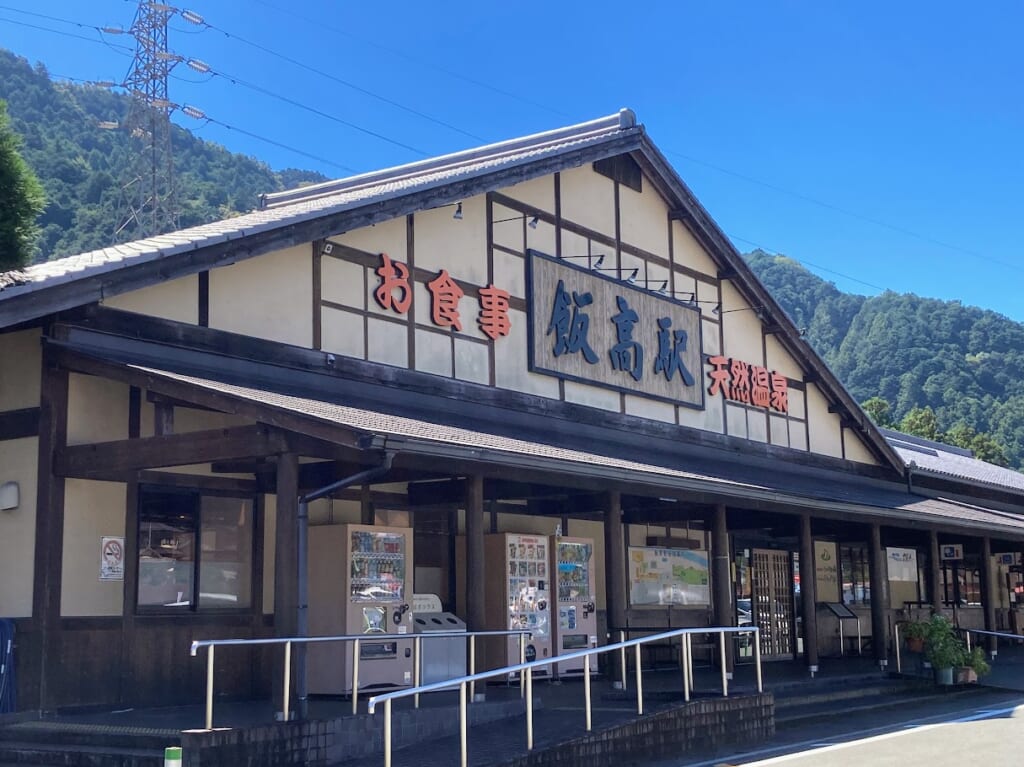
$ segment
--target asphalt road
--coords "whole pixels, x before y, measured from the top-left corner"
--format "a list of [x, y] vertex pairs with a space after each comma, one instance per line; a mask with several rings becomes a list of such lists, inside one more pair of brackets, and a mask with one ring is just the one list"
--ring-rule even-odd
[[654, 762], [649, 767], [862, 767], [961, 767], [965, 765], [988, 767], [1024, 765], [1024, 695], [1018, 692], [994, 691], [918, 705], [910, 709], [888, 709], [851, 716], [839, 714], [824, 721], [781, 730], [771, 742], [735, 753], [723, 753], [710, 758]]

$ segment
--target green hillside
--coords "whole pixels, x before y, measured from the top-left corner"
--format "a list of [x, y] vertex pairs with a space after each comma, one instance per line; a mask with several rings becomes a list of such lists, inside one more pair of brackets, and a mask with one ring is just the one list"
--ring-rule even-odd
[[[21, 154], [42, 182], [48, 203], [40, 220], [41, 236], [37, 246], [37, 260], [52, 259], [110, 245], [127, 209], [122, 205], [121, 174], [128, 152], [128, 137], [123, 131], [101, 129], [100, 122], [122, 122], [128, 110], [129, 98], [103, 88], [53, 83], [42, 64], [34, 68], [24, 59], [0, 49], [0, 99], [7, 102], [12, 128], [23, 137]], [[294, 170], [274, 171], [261, 162], [196, 137], [182, 128], [172, 129], [176, 185], [181, 212], [180, 227], [192, 226], [254, 209], [258, 194], [294, 187], [306, 182], [325, 180], [319, 173]], [[121, 238], [132, 239], [130, 226]]]
[[814, 275], [792, 259], [756, 251], [747, 256], [748, 262], [822, 357], [860, 403], [878, 396], [890, 404], [892, 421], [898, 423], [916, 408], [931, 408], [937, 417], [938, 437], [962, 436], [966, 429], [988, 434], [1004, 448], [1008, 466], [1024, 468], [1024, 325], [997, 313], [959, 303], [890, 292], [873, 297], [848, 294]]

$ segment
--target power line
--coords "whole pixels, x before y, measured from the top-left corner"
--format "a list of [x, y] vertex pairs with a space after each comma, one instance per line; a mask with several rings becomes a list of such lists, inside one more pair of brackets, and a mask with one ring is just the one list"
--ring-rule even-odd
[[[62, 36], [86, 41], [103, 45], [116, 51], [118, 49], [130, 53], [134, 50], [131, 47], [111, 42], [101, 38], [93, 38], [68, 32], [65, 32], [12, 19], [0, 18], [0, 22], [5, 22], [19, 26], [43, 31]], [[103, 32], [101, 28], [97, 27], [93, 27], [64, 20], [55, 19], [53, 20], [63, 21], [84, 28], [94, 29], [102, 36]], [[6, 10], [14, 10], [16, 9], [3, 8]]]
[[333, 81], [360, 93], [419, 117], [437, 125], [461, 134], [478, 141], [487, 142], [484, 138], [439, 119], [370, 90], [343, 79], [281, 53], [203, 20], [201, 26], [221, 33], [226, 37], [235, 40], [315, 74]]
[[218, 125], [228, 130], [237, 132], [257, 140], [289, 151], [337, 168], [353, 173], [359, 173], [355, 169], [345, 165], [285, 144], [276, 140], [270, 139], [207, 116], [201, 118], [204, 122]]

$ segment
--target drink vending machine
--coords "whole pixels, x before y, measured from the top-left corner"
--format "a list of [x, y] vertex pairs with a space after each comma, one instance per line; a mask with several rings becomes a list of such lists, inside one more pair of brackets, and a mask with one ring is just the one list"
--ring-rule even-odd
[[[359, 688], [410, 686], [413, 680], [412, 625], [412, 529], [347, 524], [309, 527], [308, 591], [310, 636], [366, 634], [360, 643]], [[311, 694], [339, 694], [352, 692], [352, 642], [312, 643], [308, 650], [308, 689]], [[411, 638], [373, 641], [374, 634], [409, 634]]]
[[[594, 544], [593, 539], [562, 537], [555, 536], [552, 540], [553, 580], [552, 592], [557, 598], [557, 612], [554, 629], [556, 651], [558, 655], [597, 646], [597, 625], [595, 595], [595, 576], [593, 562]], [[581, 658], [558, 663], [558, 675], [583, 674], [585, 661]], [[596, 674], [597, 666], [596, 659], [592, 659], [591, 672]]]
[[[534, 634], [526, 643], [526, 661], [551, 657], [550, 587], [551, 581], [549, 550], [550, 540], [549, 536], [508, 533], [485, 535], [486, 595], [487, 626], [494, 630], [528, 629]], [[498, 668], [519, 663], [519, 637], [512, 636], [487, 643], [486, 663], [488, 668]], [[550, 667], [535, 670], [534, 676], [545, 676], [551, 673]]]

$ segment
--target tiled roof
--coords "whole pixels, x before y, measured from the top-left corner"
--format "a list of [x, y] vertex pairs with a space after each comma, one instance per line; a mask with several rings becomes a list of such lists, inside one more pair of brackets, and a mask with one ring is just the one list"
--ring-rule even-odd
[[906, 519], [949, 526], [1024, 535], [1024, 515], [938, 498], [927, 498], [909, 493], [898, 485], [861, 482], [837, 475], [801, 476], [783, 474], [778, 470], [748, 470], [741, 466], [730, 475], [731, 467], [712, 462], [684, 469], [597, 454], [588, 451], [390, 414], [308, 397], [272, 391], [130, 363], [129, 369], [266, 406], [272, 410], [281, 410], [361, 433], [386, 437], [385, 447], [444, 457], [447, 449], [456, 449], [460, 458], [513, 465], [542, 464], [551, 470], [612, 478], [614, 473], [636, 483], [787, 503], [806, 508], [826, 508], [851, 514], [878, 515], [895, 511]]
[[997, 487], [1024, 492], [1024, 474], [974, 458], [972, 451], [920, 438], [886, 429], [881, 429], [882, 434], [895, 449], [908, 467], [913, 463], [917, 469], [970, 482], [980, 482]]
[[18, 272], [0, 273], [0, 301], [43, 288], [99, 274], [126, 266], [168, 257], [374, 203], [504, 169], [564, 154], [632, 132], [642, 132], [630, 110], [623, 110], [615, 115], [553, 131], [474, 149], [429, 160], [281, 193], [264, 196], [262, 209], [224, 220], [34, 265]]

